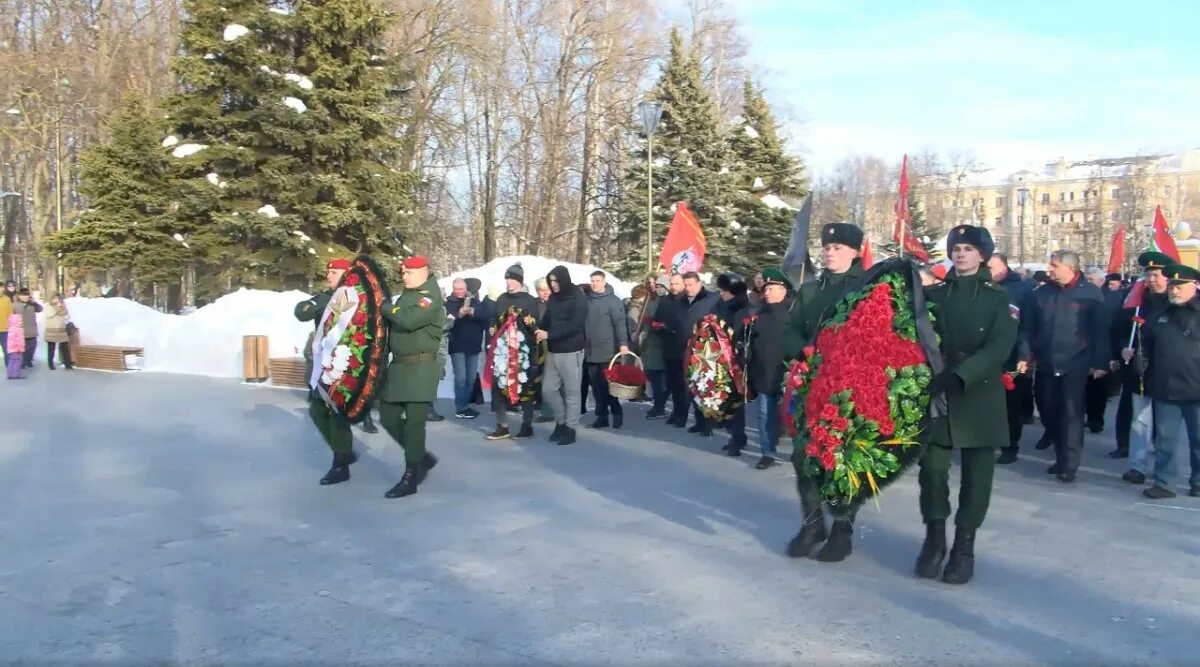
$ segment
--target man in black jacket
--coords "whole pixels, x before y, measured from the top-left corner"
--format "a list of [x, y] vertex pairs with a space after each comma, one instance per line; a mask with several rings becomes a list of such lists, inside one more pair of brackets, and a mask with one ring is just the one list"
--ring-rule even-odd
[[1121, 478], [1135, 484], [1143, 484], [1151, 471], [1148, 465], [1149, 448], [1153, 438], [1153, 424], [1152, 407], [1141, 366], [1131, 362], [1141, 349], [1138, 321], [1147, 322], [1153, 321], [1170, 305], [1167, 297], [1168, 281], [1162, 270], [1174, 263], [1167, 255], [1153, 251], [1140, 254], [1137, 261], [1143, 272], [1142, 284], [1133, 288], [1140, 292], [1140, 303], [1132, 303], [1117, 314], [1110, 328], [1111, 343], [1118, 361], [1114, 364], [1121, 389], [1115, 422], [1115, 435], [1117, 448], [1108, 455], [1113, 459], [1129, 458], [1129, 468]]
[[1064, 483], [1074, 482], [1083, 446], [1084, 396], [1087, 379], [1102, 377], [1108, 373], [1110, 359], [1108, 310], [1099, 288], [1083, 279], [1080, 269], [1078, 253], [1062, 249], [1051, 255], [1049, 267], [1050, 282], [1034, 291], [1030, 315], [1022, 323], [1022, 334], [1037, 361], [1037, 389], [1042, 395], [1042, 420], [1046, 430], [1044, 442], [1055, 444], [1057, 462], [1047, 470]]
[[1154, 485], [1142, 493], [1153, 500], [1176, 497], [1171, 484], [1177, 468], [1175, 459], [1181, 427], [1186, 426], [1190, 456], [1189, 496], [1200, 497], [1200, 299], [1197, 295], [1197, 283], [1200, 279], [1200, 271], [1187, 266], [1172, 265], [1162, 271], [1169, 280], [1168, 298], [1171, 305], [1152, 320], [1147, 320], [1143, 334], [1147, 366], [1147, 379], [1153, 400], [1154, 417], [1157, 430], [1154, 475]]
[[[508, 317], [510, 309], [514, 309], [518, 317], [531, 316], [536, 317], [539, 308], [536, 298], [525, 290], [523, 268], [517, 263], [505, 272], [506, 292], [496, 299], [494, 323], [488, 333], [488, 341]], [[511, 438], [508, 427], [508, 399], [501, 388], [493, 381], [492, 394], [492, 408], [497, 420], [496, 430], [486, 436], [488, 440], [502, 440]], [[527, 438], [533, 435], [532, 425], [534, 413], [534, 402], [523, 397], [519, 400], [522, 418], [520, 430], [515, 435], [519, 438]], [[527, 341], [531, 347], [536, 348], [536, 341]], [[485, 354], [491, 354], [491, 350], [485, 349]]]
[[[1032, 392], [1033, 378], [1028, 372], [1029, 349], [1027, 343], [1018, 337], [1011, 354], [1004, 367], [1005, 372], [1012, 374], [1015, 388], [1006, 392], [1006, 406], [1009, 431], [1009, 446], [1002, 451], [996, 462], [1000, 464], [1008, 464], [1016, 462], [1024, 423], [1024, 406], [1027, 401], [1027, 395]], [[994, 284], [1004, 288], [1008, 295], [1010, 312], [1016, 314], [1019, 320], [1029, 316], [1033, 284], [1024, 280], [1008, 266], [1008, 259], [1003, 253], [995, 253], [987, 262]]]
[[[716, 309], [716, 314], [725, 327], [732, 332], [731, 338], [735, 344], [738, 363], [743, 363], [744, 356], [742, 346], [743, 321], [751, 314], [753, 308], [748, 297], [748, 287], [742, 277], [736, 274], [719, 274], [716, 281], [719, 297]], [[745, 432], [746, 416], [746, 406], [742, 405], [728, 420], [730, 441], [721, 448], [731, 456], [740, 456], [741, 450], [748, 443]]]
[[[718, 294], [707, 290], [703, 285], [698, 274], [694, 272], [689, 272], [683, 275], [684, 291], [679, 298], [681, 323], [676, 340], [677, 347], [675, 353], [681, 361], [674, 378], [682, 387], [681, 393], [685, 398], [688, 394], [683, 361], [687, 355], [686, 349], [698, 323], [706, 316], [715, 312], [719, 299]], [[693, 410], [696, 423], [688, 429], [688, 433], [697, 433], [706, 437], [711, 436], [712, 430], [698, 404], [692, 401]], [[687, 397], [685, 400], [675, 404], [674, 413], [667, 423], [681, 428], [687, 425]], [[671, 374], [667, 381], [671, 381]]]
[[571, 282], [568, 268], [558, 265], [548, 274], [547, 279], [551, 292], [537, 335], [537, 341], [547, 341], [548, 351], [542, 387], [542, 397], [550, 406], [556, 425], [550, 439], [560, 445], [569, 445], [575, 442], [580, 416], [580, 388], [583, 376], [585, 334], [588, 306], [585, 296]]
[[776, 447], [779, 436], [779, 414], [785, 358], [784, 334], [789, 324], [789, 308], [790, 284], [780, 269], [768, 268], [761, 273], [764, 281], [763, 300], [740, 328], [745, 360], [744, 371], [747, 375], [746, 411], [753, 410], [757, 416], [761, 456], [756, 465], [757, 469], [764, 470], [776, 464]]

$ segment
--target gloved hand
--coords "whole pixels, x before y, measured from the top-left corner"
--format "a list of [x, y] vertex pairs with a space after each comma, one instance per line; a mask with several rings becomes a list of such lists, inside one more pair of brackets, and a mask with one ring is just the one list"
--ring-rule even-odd
[[951, 370], [946, 370], [933, 378], [930, 385], [930, 391], [931, 395], [960, 393], [964, 388], [964, 382]]

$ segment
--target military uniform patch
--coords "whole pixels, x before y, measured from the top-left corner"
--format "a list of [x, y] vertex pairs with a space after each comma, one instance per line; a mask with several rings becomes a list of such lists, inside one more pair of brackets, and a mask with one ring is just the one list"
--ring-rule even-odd
[[427, 308], [431, 306], [433, 302], [429, 297], [422, 296], [418, 302], [418, 306], [422, 308]]
[[1016, 320], [1020, 320], [1020, 311], [1019, 307], [1014, 304], [1009, 303], [1008, 307], [1010, 316]]

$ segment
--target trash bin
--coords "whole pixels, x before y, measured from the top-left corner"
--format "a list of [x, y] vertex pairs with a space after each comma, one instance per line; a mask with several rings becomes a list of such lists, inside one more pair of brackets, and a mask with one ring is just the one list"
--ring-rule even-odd
[[244, 377], [247, 382], [265, 382], [269, 375], [269, 369], [268, 356], [269, 352], [268, 337], [264, 335], [245, 335], [243, 339], [243, 359]]

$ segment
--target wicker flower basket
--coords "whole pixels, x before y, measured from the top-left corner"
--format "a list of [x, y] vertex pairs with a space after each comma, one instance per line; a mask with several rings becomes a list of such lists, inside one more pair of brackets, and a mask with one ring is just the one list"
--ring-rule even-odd
[[[637, 398], [640, 394], [644, 386], [624, 384], [608, 378], [608, 387], [610, 395], [616, 398], [626, 400], [631, 400]], [[634, 359], [634, 364], [640, 372], [643, 368], [643, 363], [640, 357], [631, 352], [627, 354]], [[614, 366], [623, 355], [619, 353], [610, 360], [609, 370], [612, 370]]]

